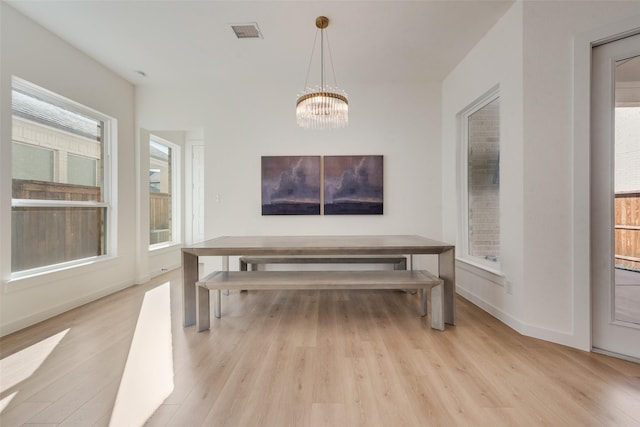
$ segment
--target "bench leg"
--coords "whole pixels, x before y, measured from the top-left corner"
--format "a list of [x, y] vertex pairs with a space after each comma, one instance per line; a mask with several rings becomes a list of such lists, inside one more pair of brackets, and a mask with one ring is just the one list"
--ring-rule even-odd
[[210, 318], [209, 295], [209, 289], [202, 287], [196, 285], [196, 317], [197, 331], [199, 332], [210, 329]]
[[[245, 261], [241, 260], [239, 262], [239, 270], [242, 271], [248, 271], [248, 265]], [[247, 292], [247, 290], [240, 290], [240, 292]], [[254, 266], [252, 263], [252, 271], [254, 270]]]
[[[394, 268], [396, 270], [407, 270], [407, 261], [405, 257], [400, 263], [395, 265]], [[417, 293], [416, 289], [405, 289], [402, 291], [413, 295]], [[413, 259], [411, 254], [410, 258], [411, 266], [412, 271], [413, 269]], [[420, 314], [423, 316], [427, 315], [426, 314], [426, 307], [425, 309], [425, 314]]]
[[423, 317], [427, 315], [427, 298], [426, 289], [421, 287], [420, 292], [420, 315]]
[[431, 328], [439, 330], [444, 330], [444, 324], [445, 320], [444, 313], [444, 285], [440, 284], [431, 288]]
[[394, 270], [407, 270], [407, 263], [406, 258], [403, 258], [401, 261], [395, 264], [394, 265]]

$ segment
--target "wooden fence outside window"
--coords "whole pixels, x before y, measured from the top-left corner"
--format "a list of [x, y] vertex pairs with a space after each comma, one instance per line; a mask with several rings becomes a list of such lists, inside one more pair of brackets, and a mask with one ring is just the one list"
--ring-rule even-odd
[[[71, 207], [63, 206], [43, 207], [22, 206], [12, 208], [12, 268], [13, 272], [106, 254], [105, 223], [106, 207], [78, 206]], [[101, 201], [101, 189], [96, 187], [38, 181], [13, 179], [13, 199], [69, 201]]]
[[615, 262], [617, 266], [636, 270], [640, 271], [640, 192], [634, 193], [621, 193], [615, 195]]
[[150, 192], [150, 245], [171, 241], [172, 238], [171, 233], [171, 213], [172, 209], [171, 202], [171, 195], [167, 193], [158, 193]]

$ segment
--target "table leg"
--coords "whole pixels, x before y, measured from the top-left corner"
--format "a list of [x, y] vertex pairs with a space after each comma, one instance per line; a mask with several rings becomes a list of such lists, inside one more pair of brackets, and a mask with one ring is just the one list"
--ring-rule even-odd
[[182, 254], [183, 278], [183, 290], [182, 294], [183, 310], [183, 326], [185, 327], [193, 325], [196, 323], [196, 305], [195, 284], [199, 278], [198, 256], [184, 252]]
[[440, 253], [438, 258], [439, 262], [439, 276], [444, 282], [444, 299], [444, 321], [448, 324], [455, 325], [455, 299], [456, 295], [455, 274], [455, 249], [453, 248], [444, 252]]
[[[229, 271], [229, 257], [227, 256], [222, 256], [222, 270], [225, 271]], [[225, 289], [224, 291], [224, 295], [228, 296], [230, 292], [229, 293], [229, 289]], [[218, 317], [220, 316], [215, 316]]]

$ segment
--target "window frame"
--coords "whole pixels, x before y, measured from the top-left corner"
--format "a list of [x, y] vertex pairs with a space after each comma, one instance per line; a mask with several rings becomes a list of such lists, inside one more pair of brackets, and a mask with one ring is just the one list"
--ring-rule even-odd
[[[11, 198], [11, 208], [20, 207], [49, 207], [53, 208], [66, 207], [87, 207], [104, 209], [105, 231], [104, 236], [105, 254], [27, 269], [15, 272], [11, 271], [9, 282], [34, 276], [84, 265], [109, 259], [117, 256], [117, 172], [117, 119], [49, 90], [16, 76], [12, 76], [12, 91], [16, 89], [25, 92], [54, 105], [92, 118], [102, 122], [103, 128], [101, 145], [102, 157], [102, 201], [73, 201], [30, 199], [17, 199]], [[12, 133], [11, 137], [12, 147], [14, 142]], [[14, 253], [10, 252], [11, 258]]]
[[[181, 212], [182, 206], [181, 199], [181, 146], [157, 135], [153, 133], [149, 133], [149, 137], [147, 142], [148, 146], [152, 142], [168, 147], [171, 151], [171, 162], [170, 166], [171, 176], [171, 239], [165, 242], [161, 242], [154, 244], [149, 244], [148, 249], [150, 252], [169, 247], [182, 244], [182, 227]], [[150, 170], [150, 164], [151, 156], [149, 150], [147, 166], [147, 170]], [[150, 214], [148, 217], [148, 234], [151, 230], [150, 225]], [[149, 195], [151, 194], [150, 189], [150, 180], [147, 184], [147, 190]]]
[[[469, 191], [469, 118], [474, 114], [483, 108], [496, 100], [500, 100], [500, 93], [499, 86], [497, 84], [470, 104], [458, 114], [459, 156], [459, 209], [459, 243], [460, 249], [458, 257], [465, 262], [477, 267], [501, 275], [500, 255], [496, 261], [490, 260], [471, 254], [470, 250]], [[499, 127], [501, 127], [501, 113], [499, 113]], [[500, 205], [500, 196], [497, 204]], [[498, 141], [500, 153], [500, 140]], [[499, 233], [501, 236], [501, 230], [499, 227]], [[500, 250], [502, 242], [500, 238]], [[499, 168], [498, 173], [502, 170]]]

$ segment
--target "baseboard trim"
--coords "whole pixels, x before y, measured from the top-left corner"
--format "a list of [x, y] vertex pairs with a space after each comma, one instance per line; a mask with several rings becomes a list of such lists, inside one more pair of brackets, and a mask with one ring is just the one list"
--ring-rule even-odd
[[576, 342], [577, 338], [573, 335], [562, 331], [552, 330], [529, 324], [507, 313], [466, 289], [458, 285], [456, 289], [457, 293], [477, 306], [502, 322], [522, 335], [551, 342], [585, 351], [590, 351], [591, 349], [581, 344]]
[[456, 288], [457, 293], [480, 308], [518, 332], [522, 334], [522, 330], [523, 326], [521, 321], [486, 301], [464, 288], [458, 285]]
[[0, 337], [2, 337], [34, 325], [58, 315], [122, 290], [134, 285], [134, 280], [127, 280], [116, 285], [103, 288], [83, 296], [63, 303], [44, 311], [34, 313], [14, 321], [4, 324], [0, 326]]
[[148, 276], [149, 277], [147, 281], [152, 279], [163, 274], [167, 273], [176, 269], [181, 268], [181, 264], [179, 263], [177, 264], [173, 264], [155, 271], [149, 273]]
[[609, 351], [595, 347], [592, 347], [592, 352], [600, 354], [607, 356], [616, 358], [640, 364], [640, 359], [634, 357], [621, 354]]

